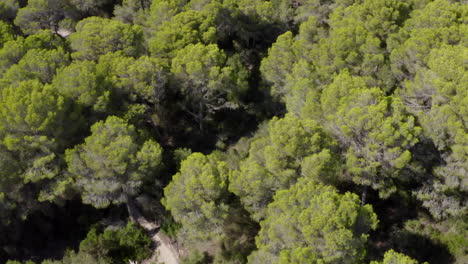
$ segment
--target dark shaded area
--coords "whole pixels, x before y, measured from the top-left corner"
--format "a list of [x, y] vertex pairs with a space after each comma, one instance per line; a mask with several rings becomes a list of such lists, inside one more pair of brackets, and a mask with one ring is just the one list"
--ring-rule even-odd
[[100, 220], [111, 211], [110, 209], [102, 210], [98, 210], [91, 206], [82, 204], [78, 199], [66, 202], [65, 206], [52, 206], [46, 211], [39, 211], [30, 215], [27, 220], [14, 222], [7, 228], [9, 232], [3, 234], [0, 240], [0, 263], [4, 263], [9, 259], [14, 259], [22, 261], [28, 260], [39, 261], [46, 259], [61, 259], [66, 248], [77, 249], [81, 240], [85, 238], [90, 226]]
[[392, 243], [392, 247], [397, 251], [405, 254], [421, 262], [426, 261], [430, 263], [442, 263], [449, 264], [454, 263], [455, 259], [450, 253], [446, 245], [441, 244], [424, 236], [417, 234], [405, 230], [401, 230], [393, 233], [390, 240]]
[[224, 224], [224, 233], [226, 236], [222, 242], [221, 247], [221, 255], [224, 259], [238, 263], [247, 263], [247, 257], [256, 249], [255, 238], [260, 229], [260, 225], [251, 219], [249, 214], [243, 207], [238, 197], [231, 195], [230, 203], [231, 205], [231, 211], [229, 212], [229, 216]]
[[391, 249], [409, 256], [421, 262], [438, 263], [454, 263], [454, 258], [450, 253], [446, 245], [443, 245], [420, 234], [414, 233], [405, 229], [404, 225], [408, 220], [417, 219], [421, 205], [409, 195], [405, 193], [398, 193], [385, 200], [379, 199], [377, 192], [373, 191], [368, 193], [368, 200], [373, 206], [375, 212], [378, 216], [379, 222], [377, 230], [371, 233], [368, 242], [368, 253], [367, 260], [381, 260], [385, 252]]

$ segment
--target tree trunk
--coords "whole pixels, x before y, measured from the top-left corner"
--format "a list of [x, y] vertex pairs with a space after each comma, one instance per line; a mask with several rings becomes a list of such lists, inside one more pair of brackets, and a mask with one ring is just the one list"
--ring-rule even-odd
[[361, 200], [361, 206], [364, 206], [366, 201], [367, 194], [368, 188], [368, 186], [364, 186], [363, 189]]

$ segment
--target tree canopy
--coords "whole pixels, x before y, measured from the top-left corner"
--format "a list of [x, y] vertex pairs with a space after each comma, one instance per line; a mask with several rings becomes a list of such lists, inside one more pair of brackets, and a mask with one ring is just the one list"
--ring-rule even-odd
[[357, 263], [364, 264], [467, 263], [468, 211], [468, 3], [455, 0], [33, 0], [1, 0], [0, 9], [0, 263], [34, 264], [160, 262], [154, 249], [165, 243], [182, 263], [244, 264], [249, 263]]

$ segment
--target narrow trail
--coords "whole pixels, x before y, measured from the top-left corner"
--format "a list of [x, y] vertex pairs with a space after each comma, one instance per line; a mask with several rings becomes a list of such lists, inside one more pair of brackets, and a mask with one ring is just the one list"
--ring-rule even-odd
[[179, 264], [180, 262], [177, 251], [174, 247], [169, 238], [168, 238], [159, 232], [152, 236], [152, 240], [156, 243], [156, 249], [153, 254], [149, 259], [143, 261], [142, 264], [151, 264], [155, 263], [172, 264]]
[[142, 216], [135, 204], [129, 199], [127, 203], [127, 208], [129, 213], [132, 220], [136, 222], [144, 229], [149, 233], [152, 239], [156, 246], [152, 256], [150, 258], [143, 261], [142, 264], [180, 264], [179, 254], [177, 249], [175, 247], [170, 238], [162, 234], [159, 230], [160, 225], [156, 223], [148, 221], [144, 216]]

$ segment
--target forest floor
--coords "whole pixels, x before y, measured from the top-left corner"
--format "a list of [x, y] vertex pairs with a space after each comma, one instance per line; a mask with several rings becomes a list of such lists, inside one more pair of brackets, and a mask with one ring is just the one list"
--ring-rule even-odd
[[154, 251], [152, 257], [142, 262], [142, 264], [153, 264], [157, 263], [170, 264], [180, 264], [179, 255], [176, 248], [174, 248], [173, 244], [169, 238], [158, 232], [152, 236], [152, 239], [156, 245], [155, 251]]
[[148, 232], [155, 245], [155, 249], [151, 257], [143, 261], [142, 264], [154, 264], [158, 263], [167, 264], [180, 264], [179, 252], [180, 253], [177, 247], [177, 244], [173, 242], [170, 238], [161, 233], [159, 229], [160, 225], [153, 222], [148, 221], [140, 212], [134, 203], [130, 199], [127, 203], [129, 213], [132, 219], [137, 222], [140, 226]]

